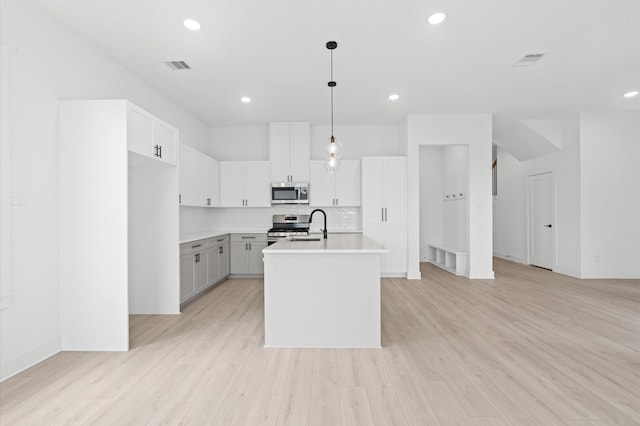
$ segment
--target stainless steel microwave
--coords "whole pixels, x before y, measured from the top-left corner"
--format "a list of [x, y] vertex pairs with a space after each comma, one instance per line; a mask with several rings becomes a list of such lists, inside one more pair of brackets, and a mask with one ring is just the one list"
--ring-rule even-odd
[[271, 205], [288, 204], [309, 204], [309, 183], [303, 182], [276, 182], [271, 184]]

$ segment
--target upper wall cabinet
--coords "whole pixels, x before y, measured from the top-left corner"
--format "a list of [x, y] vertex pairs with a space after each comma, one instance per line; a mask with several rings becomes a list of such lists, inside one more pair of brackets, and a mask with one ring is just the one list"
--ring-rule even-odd
[[314, 207], [339, 206], [348, 207], [360, 206], [361, 190], [361, 172], [359, 160], [342, 160], [339, 167], [334, 173], [330, 173], [326, 170], [324, 161], [310, 161], [310, 205]]
[[220, 164], [220, 207], [270, 207], [269, 162], [263, 161], [222, 161]]
[[179, 151], [179, 189], [180, 193], [179, 200], [181, 205], [190, 206], [215, 207], [219, 206], [219, 163], [217, 160], [207, 156], [191, 148], [181, 144]]
[[270, 122], [269, 127], [270, 161], [271, 171], [271, 182], [309, 182], [310, 141], [310, 122]]
[[128, 150], [175, 165], [177, 160], [178, 130], [136, 106], [128, 102], [127, 113], [127, 130]]

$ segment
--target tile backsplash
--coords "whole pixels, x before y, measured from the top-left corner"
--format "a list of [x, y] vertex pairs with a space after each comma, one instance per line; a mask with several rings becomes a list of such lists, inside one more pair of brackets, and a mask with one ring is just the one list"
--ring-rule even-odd
[[[198, 232], [210, 229], [262, 229], [266, 232], [272, 226], [272, 214], [308, 214], [315, 208], [307, 206], [288, 205], [260, 208], [209, 208], [180, 206], [180, 233], [185, 234]], [[326, 207], [322, 209], [327, 213], [327, 227], [330, 232], [361, 232], [361, 209], [357, 207]], [[318, 232], [323, 226], [322, 214], [314, 215], [311, 227], [311, 232]]]

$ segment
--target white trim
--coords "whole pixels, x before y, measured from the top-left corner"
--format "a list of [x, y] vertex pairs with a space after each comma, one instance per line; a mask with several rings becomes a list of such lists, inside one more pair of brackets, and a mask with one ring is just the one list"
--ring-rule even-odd
[[409, 280], [420, 280], [421, 278], [421, 273], [420, 271], [414, 272], [416, 271], [409, 271], [406, 278]]
[[10, 49], [2, 43], [0, 49], [0, 309], [8, 308], [11, 303], [11, 297], [14, 293], [11, 286], [10, 277], [10, 229], [10, 149], [10, 94], [11, 90], [10, 81]]
[[60, 338], [55, 338], [24, 353], [19, 356], [7, 360], [3, 360], [0, 366], [0, 383], [29, 368], [60, 352]]
[[523, 264], [528, 264], [526, 259], [523, 257], [515, 256], [508, 254], [494, 251], [493, 255], [496, 257], [515, 262]]

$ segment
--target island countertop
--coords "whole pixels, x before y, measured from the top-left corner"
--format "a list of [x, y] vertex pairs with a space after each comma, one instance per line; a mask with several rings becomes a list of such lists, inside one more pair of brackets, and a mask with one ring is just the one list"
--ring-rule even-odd
[[[345, 233], [329, 233], [328, 237], [325, 241], [320, 234], [312, 234], [308, 237], [304, 237], [304, 241], [296, 241], [296, 238], [289, 237], [267, 247], [262, 250], [263, 254], [281, 254], [304, 253], [324, 254], [335, 253], [376, 253], [383, 254], [388, 253], [388, 249], [359, 233], [343, 234]], [[309, 240], [312, 238], [320, 239], [318, 241]]]

